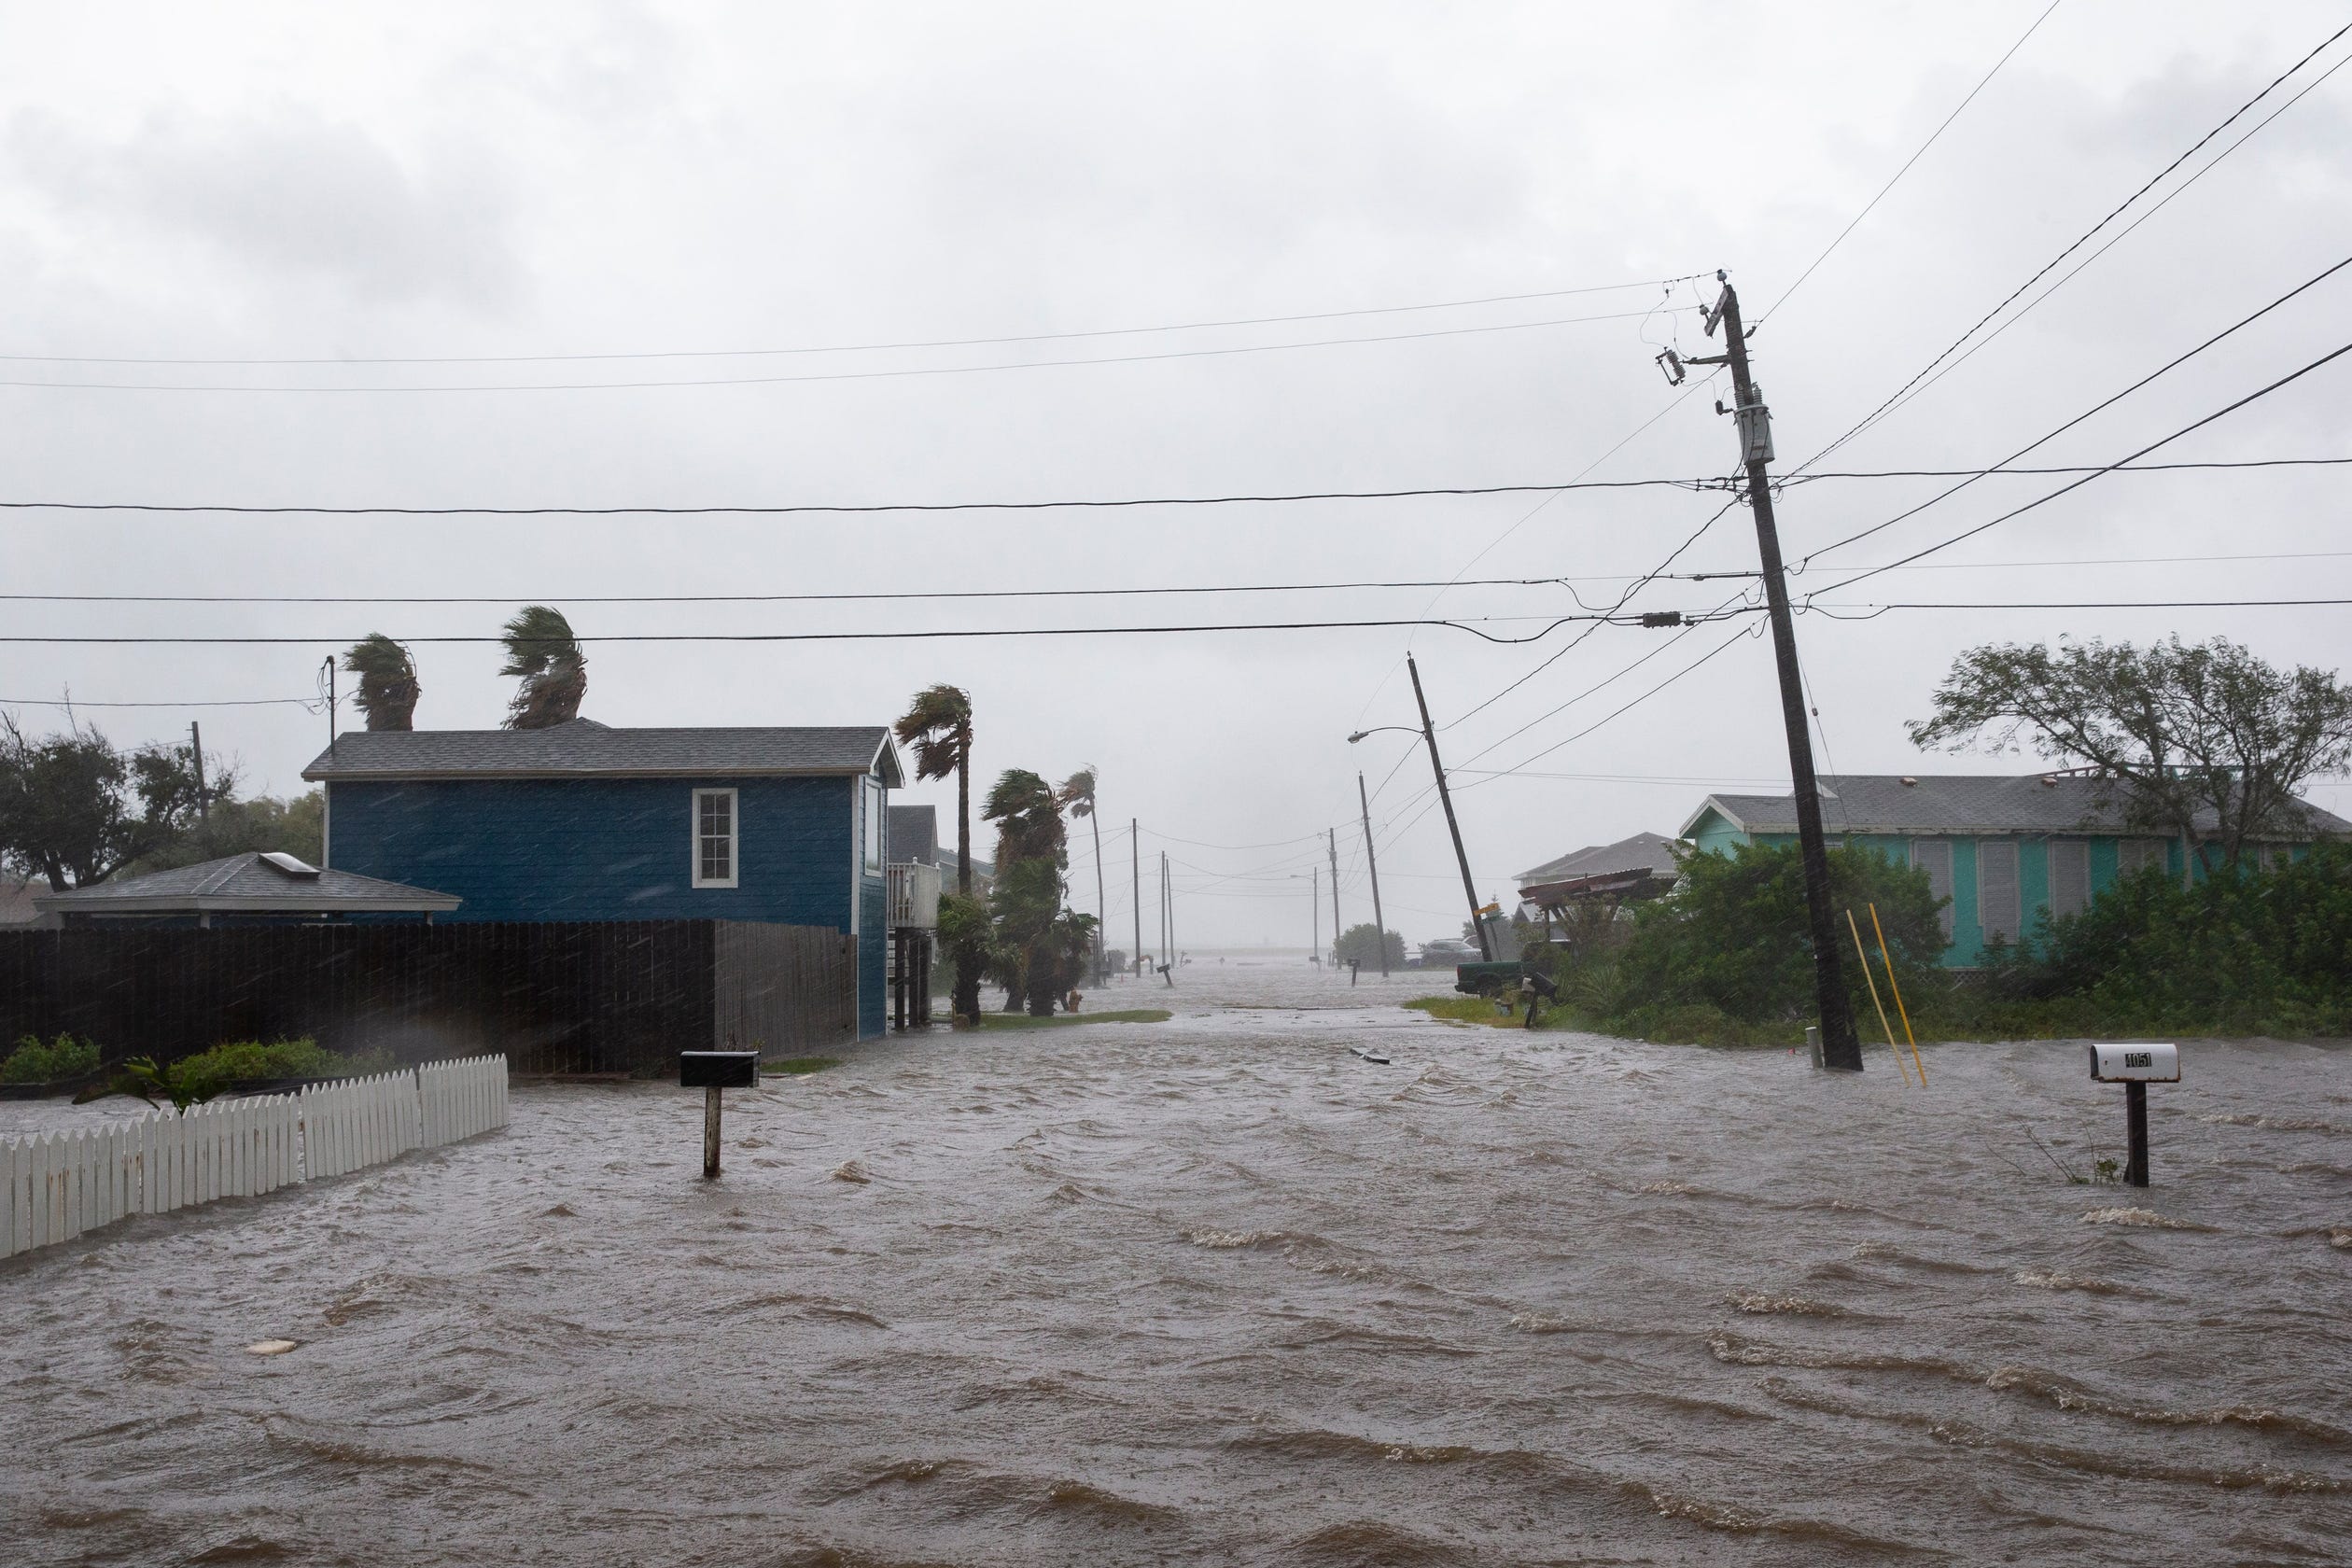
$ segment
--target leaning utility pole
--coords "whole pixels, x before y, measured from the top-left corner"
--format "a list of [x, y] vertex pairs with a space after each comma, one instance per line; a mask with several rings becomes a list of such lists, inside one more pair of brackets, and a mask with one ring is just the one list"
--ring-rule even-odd
[[205, 777], [199, 722], [190, 721], [192, 765], [200, 820], [208, 820], [209, 799]]
[[1144, 959], [1141, 948], [1141, 906], [1140, 898], [1140, 836], [1136, 819], [1130, 819], [1131, 866], [1134, 928], [1135, 933], [1132, 959], [1139, 978], [1143, 972]]
[[1722, 291], [1716, 306], [1703, 317], [1709, 337], [1719, 323], [1726, 331], [1726, 354], [1687, 362], [1729, 364], [1733, 380], [1736, 417], [1748, 493], [1755, 517], [1789, 755], [1813, 947], [1824, 1067], [1859, 1071], [1864, 1064], [1844, 984], [1833, 908], [1819, 798], [1790, 607], [1772, 507], [1768, 463], [1773, 458], [1768, 410], [1752, 380], [1736, 293], [1718, 270]]
[[1414, 660], [1408, 652], [1407, 664], [1437, 788], [1451, 837], [1471, 916], [1471, 923], [1485, 960], [1493, 961], [1491, 944], [1475, 890], [1436, 742]]
[[1338, 960], [1337, 945], [1344, 932], [1342, 925], [1338, 895], [1338, 883], [1339, 875], [1336, 853], [1336, 827], [1327, 831], [1331, 875], [1331, 894], [1334, 911], [1334, 945], [1332, 952], [1336, 968]]
[[1375, 912], [1375, 922], [1381, 973], [1385, 978], [1390, 973], [1385, 943], [1386, 932], [1379, 886], [1375, 852], [1368, 819], [1368, 797], [1365, 793], [1363, 773], [1359, 772], [1360, 809]]

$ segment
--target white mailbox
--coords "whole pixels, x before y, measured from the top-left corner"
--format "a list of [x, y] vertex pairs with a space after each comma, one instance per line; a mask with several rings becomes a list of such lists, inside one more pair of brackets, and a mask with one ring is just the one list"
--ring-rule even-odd
[[2158, 1082], [2176, 1083], [2180, 1081], [2177, 1046], [2168, 1043], [2093, 1044], [2089, 1047], [2092, 1079], [2101, 1082], [2141, 1083]]

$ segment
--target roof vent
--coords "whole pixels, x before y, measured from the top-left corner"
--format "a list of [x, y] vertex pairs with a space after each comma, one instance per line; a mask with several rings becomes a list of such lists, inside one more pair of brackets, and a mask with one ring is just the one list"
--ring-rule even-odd
[[2057, 777], [2053, 776], [2043, 776], [2039, 781], [2046, 787], [2056, 787], [2058, 783]]
[[1916, 787], [1919, 781], [1917, 777], [1912, 776], [1904, 776], [1899, 778], [1899, 782], [1905, 787]]
[[259, 852], [259, 858], [285, 875], [305, 878], [317, 878], [321, 874], [319, 868], [310, 865], [287, 852]]

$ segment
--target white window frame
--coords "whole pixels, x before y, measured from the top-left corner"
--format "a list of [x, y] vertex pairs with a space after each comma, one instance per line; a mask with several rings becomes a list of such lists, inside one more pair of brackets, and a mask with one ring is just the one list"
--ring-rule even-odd
[[[690, 793], [690, 882], [693, 889], [734, 889], [739, 886], [741, 833], [738, 791], [734, 787], [695, 788]], [[703, 804], [707, 799], [719, 796], [726, 797], [728, 819], [728, 875], [723, 878], [708, 878], [703, 875], [703, 845], [702, 819]]]
[[[887, 790], [876, 776], [870, 774], [861, 777], [860, 786], [860, 865], [862, 875], [872, 878], [886, 877], [888, 873], [887, 812]], [[870, 858], [864, 853], [870, 844], [874, 852]]]

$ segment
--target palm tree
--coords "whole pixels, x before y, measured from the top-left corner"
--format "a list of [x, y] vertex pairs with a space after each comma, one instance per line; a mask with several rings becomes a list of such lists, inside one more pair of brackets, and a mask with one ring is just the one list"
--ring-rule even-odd
[[421, 689], [409, 649], [382, 633], [374, 633], [356, 643], [342, 655], [343, 669], [360, 678], [356, 700], [369, 731], [410, 731]]
[[[972, 831], [970, 791], [973, 725], [971, 699], [962, 689], [942, 683], [917, 693], [892, 732], [901, 744], [913, 747], [917, 779], [939, 780], [953, 775], [957, 778], [959, 837], [957, 899], [944, 905], [940, 934], [954, 960], [955, 981], [950, 1015], [979, 1024], [981, 974], [987, 954], [986, 932], [986, 912], [966, 907], [972, 899]], [[962, 939], [949, 937], [950, 929], [970, 929]]]
[[1076, 773], [1064, 782], [1058, 792], [1059, 802], [1072, 818], [1085, 818], [1091, 820], [1098, 875], [1098, 908], [1094, 951], [1093, 984], [1099, 987], [1104, 978], [1101, 924], [1107, 917], [1107, 894], [1099, 835], [1099, 819], [1096, 808], [1097, 770], [1091, 765]]
[[983, 817], [998, 825], [997, 873], [1001, 877], [1010, 865], [1032, 860], [1052, 860], [1057, 870], [1066, 865], [1066, 833], [1057, 794], [1039, 775], [1025, 769], [1005, 770], [988, 794]]
[[914, 747], [917, 780], [943, 779], [954, 774], [958, 782], [959, 852], [958, 857], [958, 893], [968, 898], [972, 891], [970, 776], [973, 737], [972, 707], [968, 693], [952, 685], [937, 684], [916, 694], [893, 731], [900, 743]]
[[534, 605], [525, 608], [502, 627], [502, 639], [508, 654], [501, 675], [521, 678], [521, 684], [511, 702], [504, 726], [514, 730], [531, 730], [561, 724], [576, 718], [586, 688], [586, 657], [563, 613], [550, 607]]

